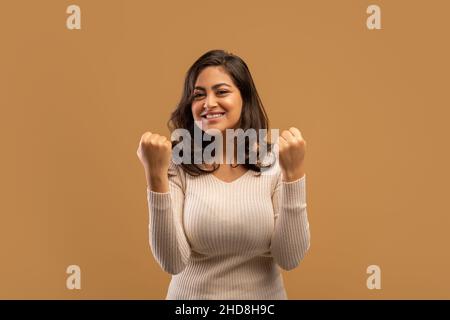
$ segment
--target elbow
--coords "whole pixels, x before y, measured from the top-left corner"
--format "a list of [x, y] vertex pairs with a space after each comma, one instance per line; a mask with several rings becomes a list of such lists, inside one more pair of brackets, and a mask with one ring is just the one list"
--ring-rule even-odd
[[277, 260], [277, 264], [284, 270], [289, 271], [294, 269], [298, 267], [303, 260], [309, 250], [310, 246], [310, 242], [308, 241], [304, 249], [289, 257], [287, 257], [276, 259]]
[[172, 275], [175, 275], [180, 273], [186, 268], [186, 264], [185, 264], [177, 259], [176, 261], [169, 259], [161, 257], [155, 257], [159, 265], [163, 271]]
[[278, 264], [283, 270], [290, 271], [298, 267], [303, 259], [303, 257], [299, 257], [301, 258], [294, 258], [283, 260], [278, 261]]
[[296, 268], [300, 263], [300, 261], [292, 261], [291, 263], [289, 262], [278, 263], [278, 264], [282, 269], [286, 271], [290, 271]]
[[162, 270], [169, 274], [174, 275], [181, 273], [185, 269], [187, 264], [183, 262], [179, 255], [175, 255], [171, 252], [163, 250], [158, 250], [158, 248], [154, 246], [150, 242], [151, 251], [155, 259]]
[[160, 262], [161, 263], [159, 263], [162, 269], [167, 273], [174, 275], [181, 273], [186, 267], [186, 265], [178, 264], [164, 264]]

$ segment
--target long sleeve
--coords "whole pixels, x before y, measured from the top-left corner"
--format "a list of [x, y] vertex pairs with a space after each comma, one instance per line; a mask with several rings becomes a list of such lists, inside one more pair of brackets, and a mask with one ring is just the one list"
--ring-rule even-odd
[[306, 179], [306, 175], [296, 181], [288, 182], [281, 181], [281, 172], [280, 174], [272, 198], [275, 217], [275, 226], [271, 241], [271, 254], [279, 266], [286, 270], [290, 270], [298, 266], [301, 261], [304, 257], [310, 246], [310, 233], [306, 207], [306, 191], [305, 187]]
[[185, 195], [185, 174], [181, 168], [177, 168], [172, 161], [168, 171], [169, 185], [169, 192], [165, 193], [153, 192], [147, 185], [147, 196], [149, 212], [149, 241], [152, 252], [155, 258], [163, 270], [171, 274], [177, 274], [184, 270], [191, 254], [191, 249], [185, 234], [183, 226], [183, 211]]

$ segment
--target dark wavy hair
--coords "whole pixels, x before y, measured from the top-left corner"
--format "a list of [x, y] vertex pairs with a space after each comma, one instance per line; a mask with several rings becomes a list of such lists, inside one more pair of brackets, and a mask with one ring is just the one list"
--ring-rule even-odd
[[[207, 52], [197, 59], [187, 72], [185, 78], [183, 91], [179, 103], [171, 115], [167, 125], [171, 133], [176, 129], [187, 129], [192, 137], [194, 136], [194, 128], [195, 124], [191, 106], [192, 107], [194, 87], [198, 76], [204, 68], [211, 66], [219, 66], [223, 68], [231, 78], [235, 86], [239, 89], [243, 103], [241, 114], [238, 127], [245, 131], [252, 128], [258, 133], [260, 128], [269, 130], [269, 121], [262, 102], [259, 96], [247, 64], [238, 56], [223, 50], [212, 50]], [[187, 164], [183, 162], [180, 164], [185, 172], [195, 176], [216, 171], [220, 165], [211, 170], [206, 170], [193, 162], [194, 156], [195, 140], [191, 138], [191, 163]], [[249, 158], [249, 153], [250, 143], [245, 143], [245, 162], [243, 166], [248, 169], [261, 173], [262, 169], [271, 167], [274, 164], [264, 165], [260, 158], [260, 141], [258, 141], [256, 151], [257, 159], [257, 163], [250, 163]], [[210, 141], [203, 141], [201, 146], [202, 154], [206, 146], [213, 142], [215, 138], [211, 137]], [[264, 141], [267, 145], [267, 152], [273, 152], [273, 143], [268, 141]], [[172, 149], [183, 141], [172, 141]], [[259, 133], [256, 138], [259, 139]]]

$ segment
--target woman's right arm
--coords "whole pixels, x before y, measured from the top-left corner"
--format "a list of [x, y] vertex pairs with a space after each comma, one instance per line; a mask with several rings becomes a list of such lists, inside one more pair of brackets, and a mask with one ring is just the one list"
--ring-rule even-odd
[[184, 270], [191, 254], [191, 250], [184, 232], [182, 220], [184, 203], [184, 191], [182, 179], [185, 179], [184, 172], [177, 169], [175, 165], [171, 160], [171, 142], [164, 137], [155, 134], [147, 133], [142, 136], [138, 152], [138, 157], [144, 165], [147, 182], [147, 196], [149, 211], [149, 241], [152, 252], [155, 258], [163, 270], [171, 274], [176, 274]]

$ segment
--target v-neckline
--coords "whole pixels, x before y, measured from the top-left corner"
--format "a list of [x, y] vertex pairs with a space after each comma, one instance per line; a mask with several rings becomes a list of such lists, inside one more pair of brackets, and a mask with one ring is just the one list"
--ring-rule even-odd
[[229, 182], [223, 180], [217, 177], [212, 173], [210, 175], [216, 180], [224, 184], [231, 185], [229, 184], [234, 184], [236, 182], [240, 180], [245, 176], [252, 170], [248, 169], [247, 170], [244, 174], [243, 174], [237, 178]]

